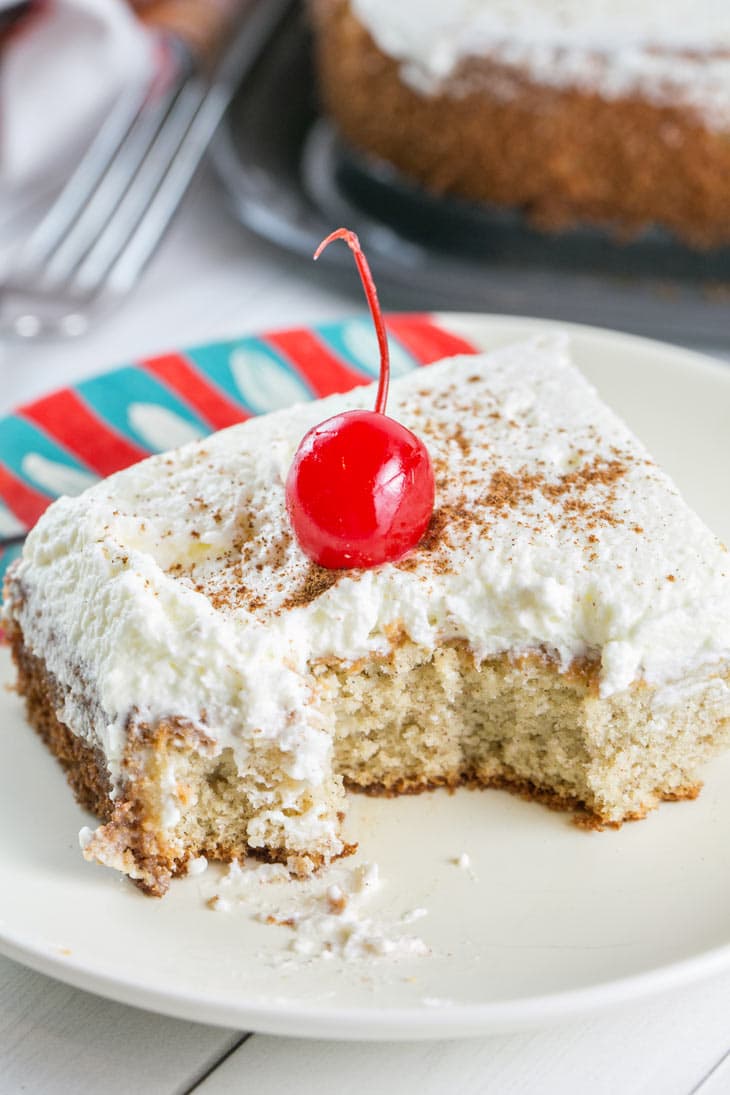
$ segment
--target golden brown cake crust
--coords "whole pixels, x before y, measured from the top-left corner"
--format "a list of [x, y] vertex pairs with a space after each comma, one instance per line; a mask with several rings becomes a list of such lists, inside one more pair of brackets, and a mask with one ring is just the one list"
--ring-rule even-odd
[[696, 246], [716, 246], [730, 243], [730, 136], [706, 128], [688, 108], [656, 105], [638, 96], [609, 100], [584, 91], [537, 85], [522, 72], [481, 57], [467, 60], [452, 81], [459, 94], [420, 95], [401, 81], [398, 62], [379, 51], [368, 32], [351, 13], [347, 0], [310, 0], [316, 31], [320, 88], [326, 108], [349, 143], [389, 162], [430, 190], [522, 210], [535, 225], [552, 231], [583, 222], [608, 224], [626, 236], [658, 223]]
[[[25, 645], [21, 629], [14, 624], [8, 637], [17, 672], [17, 691], [24, 697], [28, 721], [60, 763], [79, 804], [106, 824], [106, 841], [118, 838], [120, 855], [131, 854], [133, 860], [142, 869], [143, 877], [131, 879], [145, 893], [152, 896], [164, 896], [172, 878], [186, 873], [188, 861], [196, 855], [226, 863], [252, 856], [270, 862], [287, 862], [294, 873], [298, 873], [296, 857], [291, 857], [286, 850], [256, 848], [240, 842], [221, 842], [172, 855], [166, 854], [144, 814], [137, 784], [146, 778], [144, 774], [127, 770], [128, 779], [121, 797], [113, 801], [110, 797], [111, 787], [103, 754], [72, 733], [57, 717], [61, 698], [58, 686], [42, 660], [34, 656]], [[159, 751], [166, 747], [166, 740], [178, 736], [183, 728], [173, 722], [159, 725], [151, 744]], [[317, 869], [323, 865], [323, 857], [309, 854], [306, 869]], [[355, 852], [357, 845], [345, 844], [340, 855], [346, 856]]]
[[117, 827], [126, 847], [132, 850], [135, 859], [146, 863], [150, 874], [156, 876], [157, 883], [135, 878], [136, 884], [145, 892], [155, 896], [164, 895], [172, 875], [182, 873], [185, 863], [158, 862], [152, 865], [149, 855], [144, 855], [145, 836], [142, 818], [133, 818], [134, 804], [130, 801], [113, 802], [110, 797], [111, 787], [103, 754], [71, 732], [57, 717], [60, 699], [59, 688], [42, 661], [26, 648], [20, 628], [14, 625], [10, 635], [11, 653], [17, 669], [17, 689], [25, 699], [28, 720], [61, 765], [79, 804], [104, 822]]
[[10, 638], [12, 656], [18, 672], [17, 689], [25, 699], [28, 720], [61, 765], [80, 805], [104, 821], [110, 820], [114, 805], [109, 797], [111, 788], [103, 756], [100, 750], [93, 748], [71, 732], [57, 717], [60, 698], [58, 689], [41, 660], [32, 655], [25, 647], [20, 629], [14, 626]]
[[[462, 787], [472, 790], [493, 789], [504, 790], [529, 802], [542, 804], [552, 811], [573, 813], [572, 822], [579, 828], [596, 831], [621, 828], [624, 823], [644, 819], [650, 811], [649, 807], [628, 815], [620, 821], [607, 820], [588, 808], [578, 799], [539, 786], [528, 780], [502, 772], [487, 778], [467, 773], [458, 779], [449, 779], [421, 781], [398, 779], [387, 785], [380, 783], [360, 785], [346, 778], [345, 785], [349, 791], [362, 793], [375, 797], [397, 797], [403, 795], [415, 795], [443, 788], [452, 793]], [[703, 784], [699, 781], [669, 792], [657, 792], [661, 801], [684, 801], [697, 799]]]

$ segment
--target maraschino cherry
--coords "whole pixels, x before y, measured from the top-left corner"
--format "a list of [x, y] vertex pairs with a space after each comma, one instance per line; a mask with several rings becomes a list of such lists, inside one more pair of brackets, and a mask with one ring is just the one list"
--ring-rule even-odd
[[329, 235], [319, 246], [314, 256], [315, 260], [332, 240], [344, 239], [353, 252], [375, 326], [380, 354], [380, 375], [374, 411], [352, 410], [333, 416], [307, 432], [297, 450], [286, 481], [286, 500], [289, 517], [300, 547], [315, 563], [327, 568], [365, 568], [400, 559], [418, 544], [427, 528], [433, 511], [435, 488], [431, 462], [425, 444], [409, 430], [385, 414], [389, 382], [389, 354], [386, 333], [371, 272], [355, 233], [341, 227]]

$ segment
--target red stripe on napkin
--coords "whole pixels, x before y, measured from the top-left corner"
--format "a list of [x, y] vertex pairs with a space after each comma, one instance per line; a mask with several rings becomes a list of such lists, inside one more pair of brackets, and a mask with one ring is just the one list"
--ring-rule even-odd
[[265, 342], [288, 360], [310, 385], [318, 397], [348, 391], [355, 387], [370, 384], [373, 380], [357, 372], [335, 355], [325, 343], [309, 330], [301, 329], [295, 329], [265, 335]]
[[41, 428], [50, 437], [61, 444], [99, 475], [106, 476], [146, 457], [149, 453], [125, 438], [91, 410], [73, 390], [63, 389], [53, 394], [26, 405], [20, 409], [19, 414]]
[[424, 316], [403, 314], [385, 316], [386, 329], [422, 364], [430, 364], [443, 358], [460, 354], [473, 354], [479, 352], [475, 346], [463, 338], [437, 325]]
[[17, 477], [4, 465], [0, 465], [0, 498], [19, 521], [28, 527], [32, 527], [51, 502], [52, 498], [30, 487]]
[[161, 381], [183, 401], [195, 411], [214, 429], [221, 429], [243, 421], [250, 416], [243, 408], [232, 401], [180, 354], [167, 354], [144, 360], [139, 363], [144, 369]]

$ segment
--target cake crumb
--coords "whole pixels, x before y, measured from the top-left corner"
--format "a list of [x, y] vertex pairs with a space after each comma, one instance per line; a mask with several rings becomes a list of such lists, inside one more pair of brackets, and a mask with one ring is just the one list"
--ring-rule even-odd
[[360, 892], [373, 891], [379, 888], [381, 884], [378, 865], [375, 863], [366, 863], [355, 869], [355, 880], [357, 891]]
[[220, 894], [215, 894], [210, 897], [206, 903], [208, 908], [217, 912], [228, 912], [231, 910], [232, 906], [231, 902], [222, 897]]
[[319, 873], [303, 879], [292, 876], [282, 864], [239, 863], [234, 861], [223, 876], [216, 881], [216, 888], [206, 903], [212, 910], [228, 912], [241, 907], [258, 923], [277, 928], [285, 927], [293, 931], [284, 950], [275, 951], [270, 957], [275, 965], [286, 967], [294, 963], [341, 959], [357, 961], [382, 958], [403, 959], [420, 957], [430, 954], [430, 948], [422, 939], [405, 934], [404, 929], [408, 924], [427, 915], [427, 909], [415, 908], [395, 918], [380, 919], [366, 910], [373, 894], [382, 887], [377, 864], [365, 863], [355, 867], [331, 864], [324, 877]]
[[468, 874], [472, 881], [476, 881], [477, 877], [473, 869], [471, 859], [468, 853], [463, 852], [458, 856], [453, 857], [450, 862], [458, 868]]
[[428, 916], [428, 909], [421, 907], [417, 907], [404, 913], [401, 919], [401, 923], [408, 924]]
[[208, 859], [204, 856], [200, 856], [189, 861], [187, 865], [187, 876], [196, 876], [205, 872], [208, 867]]
[[339, 886], [333, 885], [327, 891], [326, 895], [330, 911], [334, 914], [338, 915], [342, 913], [347, 906], [347, 898]]
[[82, 851], [84, 850], [94, 837], [94, 830], [87, 826], [83, 826], [78, 835], [79, 845]]

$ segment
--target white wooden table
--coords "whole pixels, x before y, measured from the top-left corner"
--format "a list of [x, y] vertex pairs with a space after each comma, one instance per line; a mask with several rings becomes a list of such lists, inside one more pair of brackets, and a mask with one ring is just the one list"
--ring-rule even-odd
[[[195, 1091], [211, 1095], [238, 1092], [358, 1095], [399, 1090], [403, 1095], [457, 1092], [623, 1095], [730, 1094], [730, 975], [625, 1010], [538, 1032], [465, 1041], [412, 1044], [359, 1044], [278, 1039], [174, 1020], [109, 1002], [63, 985], [0, 957], [0, 1093], [99, 1095], [126, 1093], [162, 1095]], [[203, 177], [190, 197], [138, 294], [81, 342], [23, 348], [0, 346], [0, 412], [52, 388], [144, 354], [271, 327], [320, 321], [360, 309], [362, 305], [302, 276], [301, 267], [239, 231], [228, 219], [212, 179]]]

